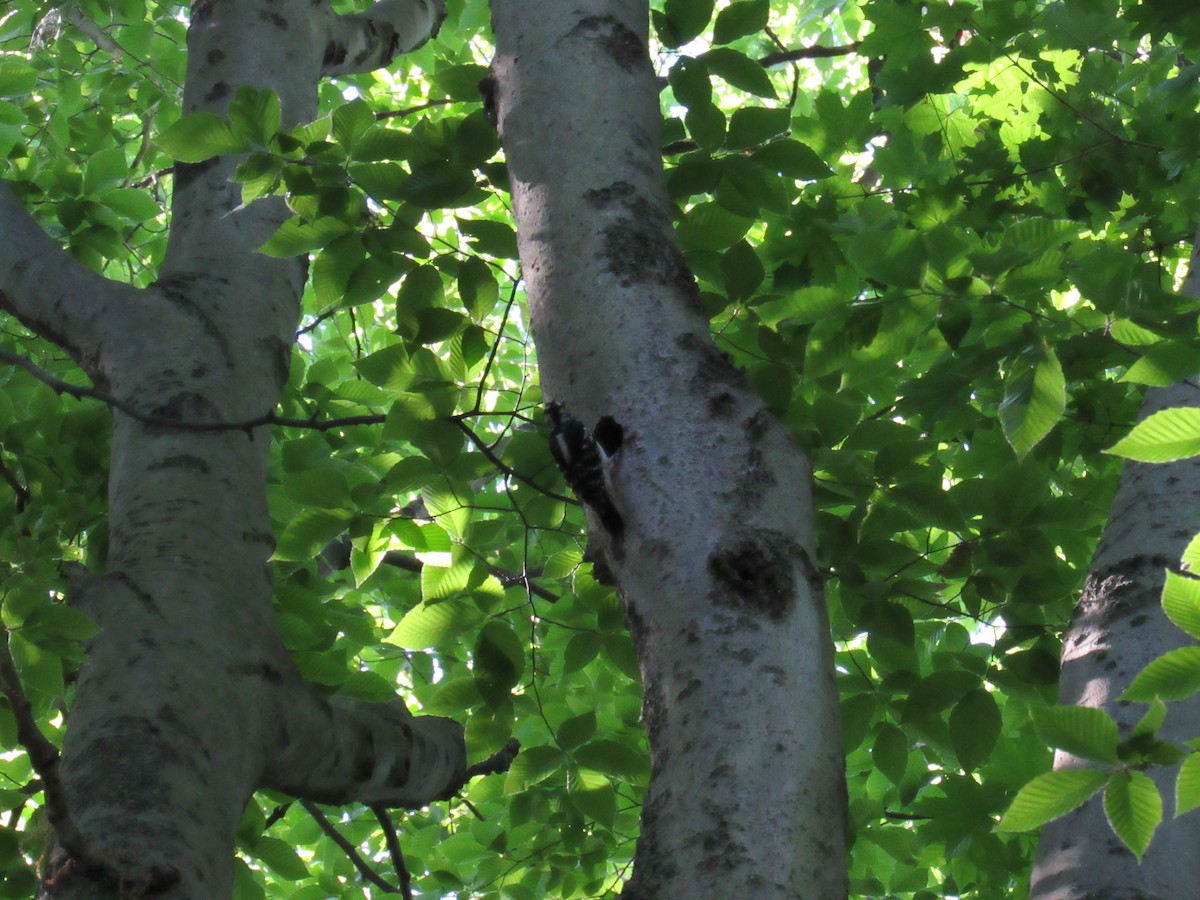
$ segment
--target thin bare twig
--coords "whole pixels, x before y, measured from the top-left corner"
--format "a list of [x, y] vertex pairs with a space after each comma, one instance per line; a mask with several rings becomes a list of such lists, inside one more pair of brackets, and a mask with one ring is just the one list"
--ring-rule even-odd
[[851, 44], [831, 47], [819, 46], [813, 46], [781, 51], [763, 56], [758, 61], [764, 68], [805, 59], [826, 58], [857, 53], [861, 45], [861, 41], [856, 41]]
[[401, 893], [400, 889], [383, 879], [362, 857], [354, 846], [343, 836], [337, 830], [315, 803], [305, 800], [300, 800], [301, 805], [313, 818], [321, 829], [346, 855], [365, 880], [371, 883], [385, 893]]
[[372, 805], [370, 808], [375, 815], [383, 831], [386, 845], [393, 862], [393, 867], [399, 882], [401, 895], [406, 900], [412, 900], [411, 876], [399, 841], [393, 817], [388, 809], [382, 805]]
[[427, 102], [396, 110], [386, 111], [376, 113], [376, 120], [379, 121], [406, 116], [438, 106], [451, 104], [459, 101], [449, 98], [440, 98], [427, 101]]
[[31, 765], [42, 781], [47, 819], [63, 847], [85, 867], [103, 869], [103, 865], [88, 854], [84, 838], [70, 818], [64, 787], [59, 776], [58, 765], [60, 757], [57, 749], [41, 731], [34, 718], [31, 705], [23, 689], [8, 643], [8, 634], [0, 642], [0, 687], [12, 710], [16, 724], [18, 742], [26, 749]]

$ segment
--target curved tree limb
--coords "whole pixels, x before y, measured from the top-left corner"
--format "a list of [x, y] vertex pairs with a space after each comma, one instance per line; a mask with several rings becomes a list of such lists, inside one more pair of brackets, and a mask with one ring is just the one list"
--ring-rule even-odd
[[0, 182], [0, 308], [8, 311], [33, 331], [60, 345], [94, 377], [96, 355], [114, 320], [135, 305], [138, 289], [109, 280], [87, 268], [68, 254], [33, 218], [9, 185]]

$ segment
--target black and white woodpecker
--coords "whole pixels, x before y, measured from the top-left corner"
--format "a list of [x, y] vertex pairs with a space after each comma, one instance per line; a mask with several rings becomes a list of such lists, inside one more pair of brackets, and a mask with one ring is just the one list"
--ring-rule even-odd
[[567, 483], [579, 499], [591, 509], [614, 540], [619, 540], [624, 532], [624, 521], [615, 504], [611, 475], [619, 454], [623, 438], [623, 428], [611, 417], [605, 416], [597, 424], [595, 435], [581, 422], [569, 414], [560, 402], [551, 402], [546, 407], [546, 418], [550, 428], [550, 450]]

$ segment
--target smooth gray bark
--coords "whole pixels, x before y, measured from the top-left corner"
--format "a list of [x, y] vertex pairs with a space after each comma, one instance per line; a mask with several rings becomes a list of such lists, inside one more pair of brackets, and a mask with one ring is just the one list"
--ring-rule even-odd
[[643, 900], [731, 898], [831, 900], [846, 896], [844, 775], [830, 637], [819, 574], [813, 565], [813, 513], [809, 464], [746, 381], [714, 346], [691, 272], [674, 235], [660, 158], [658, 86], [647, 55], [648, 4], [643, 0], [493, 0], [497, 55], [492, 68], [501, 137], [510, 172], [520, 252], [545, 393], [590, 425], [606, 414], [625, 426], [627, 438], [615, 484], [628, 526], [623, 544], [613, 547], [593, 517], [592, 549], [618, 583], [642, 671], [652, 768], [633, 875], [621, 896]]
[[[1070, 626], [1064, 636], [1059, 703], [1100, 708], [1115, 719], [1124, 739], [1146, 711], [1146, 705], [1117, 699], [1143, 667], [1164, 653], [1195, 642], [1168, 620], [1160, 604], [1166, 569], [1178, 569], [1183, 550], [1200, 529], [1200, 457], [1167, 464], [1126, 463], [1106, 527]], [[1154, 780], [1164, 801], [1163, 819], [1141, 863], [1124, 847], [1107, 822], [1100, 796], [1042, 828], [1029, 894], [1033, 900], [1075, 900], [1094, 897], [1109, 900], [1171, 900], [1198, 895], [1200, 880], [1200, 820], [1195, 815], [1173, 818], [1176, 767], [1152, 767], [1145, 772]], [[1200, 696], [1170, 704], [1170, 712], [1157, 737], [1180, 744], [1197, 736], [1200, 719]], [[1173, 406], [1200, 406], [1200, 388], [1193, 381], [1149, 391], [1142, 405], [1142, 417]], [[1185, 293], [1200, 297], [1200, 266], [1194, 249]], [[1094, 764], [1063, 751], [1056, 752], [1054, 769], [1088, 767]]]
[[[157, 282], [143, 291], [112, 283], [80, 267], [43, 234], [6, 187], [0, 186], [0, 306], [71, 353], [94, 382], [123, 403], [114, 417], [109, 489], [108, 571], [79, 579], [68, 598], [102, 625], [79, 677], [60, 766], [75, 837], [53, 851], [41, 896], [60, 898], [154, 897], [211, 900], [231, 895], [235, 830], [253, 790], [267, 786], [319, 801], [422, 805], [461, 786], [465, 763], [462, 727], [450, 720], [411, 716], [402, 704], [330, 703], [302, 683], [274, 629], [268, 559], [274, 546], [266, 500], [267, 431], [220, 427], [260, 417], [274, 409], [286, 377], [306, 273], [303, 259], [274, 260], [255, 252], [289, 214], [280, 198], [268, 198], [241, 208], [240, 188], [228, 180], [239, 160], [223, 158], [175, 168], [171, 239]], [[184, 109], [222, 112], [241, 84], [273, 89], [281, 99], [284, 129], [315, 116], [317, 83], [323, 74], [372, 69], [427, 39], [445, 13], [440, 0], [389, 0], [356, 17], [336, 17], [326, 3], [309, 0], [199, 0], [193, 5]]]

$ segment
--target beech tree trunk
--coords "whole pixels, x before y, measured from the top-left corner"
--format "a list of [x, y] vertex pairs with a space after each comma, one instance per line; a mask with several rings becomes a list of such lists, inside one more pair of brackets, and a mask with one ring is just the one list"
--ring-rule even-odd
[[[175, 168], [171, 241], [156, 284], [144, 291], [108, 281], [76, 264], [38, 228], [6, 187], [0, 189], [0, 304], [34, 331], [62, 345], [96, 383], [121, 402], [114, 419], [109, 494], [108, 571], [74, 578], [69, 598], [102, 626], [80, 674], [59, 769], [66, 796], [46, 800], [58, 809], [58, 842], [49, 859], [41, 896], [59, 898], [155, 897], [209, 900], [231, 895], [235, 829], [254, 789], [266, 786], [318, 801], [421, 805], [461, 786], [465, 763], [462, 727], [450, 720], [411, 716], [402, 703], [331, 705], [302, 683], [274, 629], [268, 564], [273, 545], [266, 495], [267, 430], [230, 427], [273, 411], [286, 378], [305, 275], [302, 259], [274, 260], [255, 252], [289, 214], [279, 197], [241, 206], [240, 188], [228, 181], [239, 159], [225, 157]], [[280, 96], [285, 129], [315, 116], [317, 82], [324, 73], [371, 70], [426, 39], [441, 20], [441, 0], [394, 1], [356, 17], [340, 17], [313, 0], [198, 0], [192, 5], [185, 110], [222, 112], [242, 84], [272, 89]]]
[[658, 85], [647, 55], [648, 4], [643, 0], [492, 0], [497, 55], [492, 68], [499, 126], [510, 172], [519, 248], [545, 394], [589, 425], [608, 414], [624, 426], [626, 439], [614, 486], [626, 520], [626, 536], [615, 544], [593, 517], [591, 553], [619, 586], [645, 683], [643, 716], [652, 748], [652, 771], [632, 877], [621, 896], [645, 900], [751, 897], [817, 900], [846, 897], [844, 774], [829, 630], [819, 574], [812, 562], [814, 528], [809, 464], [746, 381], [714, 346], [695, 283], [673, 231], [660, 154]]
[[[1118, 698], [1144, 666], [1166, 652], [1194, 642], [1170, 621], [1160, 607], [1166, 569], [1178, 569], [1183, 550], [1200, 529], [1200, 457], [1167, 464], [1127, 463], [1082, 596], [1064, 638], [1059, 703], [1100, 708], [1114, 718], [1124, 739], [1145, 713], [1147, 704], [1122, 702]], [[1106, 819], [1101, 795], [1042, 828], [1033, 874], [1031, 896], [1035, 900], [1070, 900], [1093, 897], [1109, 900], [1165, 900], [1196, 896], [1200, 882], [1200, 819], [1193, 815], [1173, 818], [1176, 767], [1152, 767], [1145, 772], [1154, 780], [1163, 799], [1163, 820], [1141, 862], [1117, 839]], [[1173, 703], [1158, 738], [1181, 744], [1196, 737], [1200, 720], [1200, 696]], [[1200, 386], [1187, 382], [1148, 392], [1141, 410], [1142, 417], [1170, 407], [1200, 406]], [[1199, 234], [1184, 292], [1193, 297], [1200, 296]], [[1089, 767], [1092, 763], [1060, 750], [1055, 755], [1054, 769]]]

